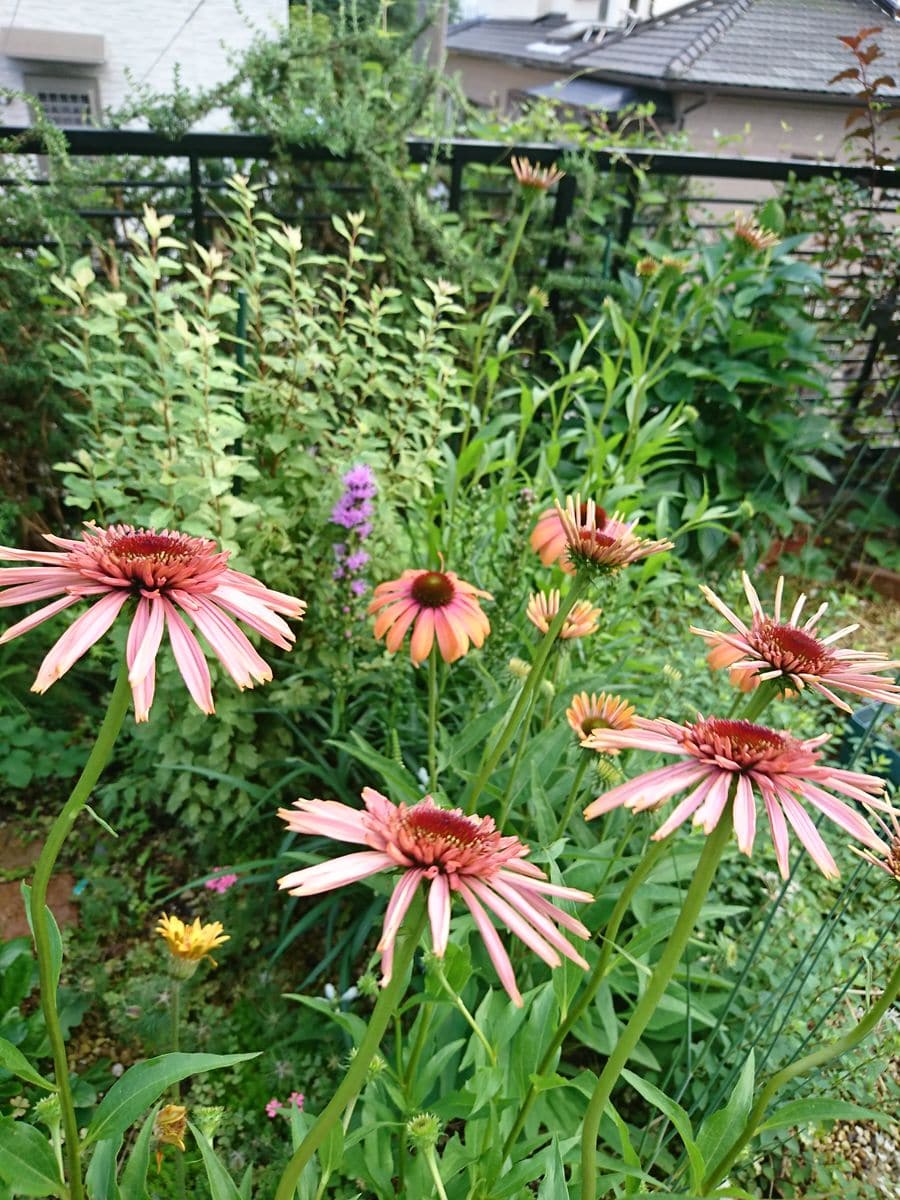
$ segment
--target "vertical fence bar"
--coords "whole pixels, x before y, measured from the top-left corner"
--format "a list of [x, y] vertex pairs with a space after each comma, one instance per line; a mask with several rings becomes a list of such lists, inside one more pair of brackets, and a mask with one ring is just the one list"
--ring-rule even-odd
[[204, 211], [204, 203], [199, 159], [192, 154], [188, 159], [189, 169], [192, 219], [194, 240], [201, 245], [207, 245], [207, 235]]
[[462, 147], [454, 143], [452, 152], [450, 186], [447, 211], [459, 213], [461, 208], [463, 185], [463, 175], [465, 163], [462, 153]]
[[573, 211], [577, 185], [576, 177], [571, 173], [567, 173], [558, 184], [555, 203], [551, 221], [551, 230], [558, 235], [548, 254], [547, 270], [558, 270], [564, 265], [567, 251], [566, 227]]

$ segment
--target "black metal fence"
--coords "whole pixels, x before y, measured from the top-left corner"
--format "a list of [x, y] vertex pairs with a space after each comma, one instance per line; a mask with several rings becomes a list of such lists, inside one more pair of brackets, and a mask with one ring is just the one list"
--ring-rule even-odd
[[[545, 166], [567, 157], [567, 173], [556, 188], [549, 225], [548, 269], [564, 269], [577, 254], [568, 227], [579, 206], [579, 161], [608, 178], [608, 192], [616, 197], [606, 243], [620, 253], [635, 237], [653, 235], [656, 215], [643, 198], [658, 180], [683, 180], [683, 188], [674, 188], [691, 207], [693, 228], [701, 234], [727, 223], [737, 207], [751, 207], [778, 193], [781, 186], [819, 179], [853, 183], [868, 219], [876, 217], [885, 246], [900, 224], [900, 170], [820, 162], [727, 158], [659, 150], [594, 151], [556, 145], [510, 145], [468, 140], [435, 141], [410, 137], [407, 142], [408, 161], [422, 170], [419, 185], [438, 209], [463, 214], [467, 206], [509, 194], [508, 184], [501, 185], [485, 168], [507, 166], [514, 154]], [[325, 188], [346, 207], [369, 207], [371, 182], [349, 170], [351, 163], [323, 147], [277, 144], [266, 135], [193, 133], [176, 140], [148, 131], [77, 129], [65, 131], [70, 156], [92, 160], [87, 201], [83, 173], [73, 173], [71, 210], [89, 222], [99, 238], [125, 243], [146, 197], [177, 217], [183, 230], [203, 245], [220, 215], [217, 201], [233, 171], [275, 181], [274, 167], [285, 162], [302, 169], [291, 172], [290, 186], [297, 204], [292, 214], [308, 226], [330, 219], [330, 212], [316, 211], [310, 199]], [[847, 338], [846, 330], [830, 328], [825, 334], [835, 353], [831, 393], [845, 408], [850, 424], [866, 411], [868, 395], [877, 395], [879, 440], [897, 443], [900, 383], [897, 303], [900, 280], [887, 285], [880, 279], [883, 294], [870, 295], [856, 319], [859, 336]], [[25, 128], [0, 128], [0, 155], [11, 147], [34, 169], [5, 174], [0, 187], [50, 186], [41, 169], [42, 142]], [[858, 262], [831, 268], [829, 286], [865, 282]], [[35, 247], [41, 240], [18, 237], [15, 229], [0, 230], [0, 246]], [[873, 244], [866, 253], [877, 258], [881, 249]], [[66, 180], [52, 184], [65, 195]], [[815, 239], [804, 253], [816, 255]]]

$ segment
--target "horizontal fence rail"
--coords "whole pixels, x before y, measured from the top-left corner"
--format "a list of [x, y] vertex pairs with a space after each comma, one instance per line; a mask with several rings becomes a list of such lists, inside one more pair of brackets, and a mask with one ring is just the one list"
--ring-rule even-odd
[[[407, 161], [432, 170], [422, 174], [436, 208], [461, 213], [468, 202], [488, 203], [509, 196], [509, 191], [493, 185], [486, 168], [508, 167], [512, 156], [525, 157], [542, 166], [565, 161], [566, 175], [556, 187], [549, 224], [548, 271], [565, 269], [573, 253], [566, 230], [579, 205], [578, 175], [580, 162], [609, 177], [619, 198], [613, 225], [608, 232], [606, 262], [622, 263], [621, 252], [635, 237], [653, 237], [654, 215], [642, 210], [641, 178], [685, 180], [684, 203], [690, 207], [692, 229], [702, 237], [727, 225], [736, 207], [753, 206], [778, 192], [775, 185], [824, 179], [851, 182], [866, 197], [865, 212], [883, 219], [885, 243], [900, 224], [900, 169], [830, 162], [726, 157], [651, 149], [586, 150], [575, 145], [541, 144], [513, 145], [469, 139], [441, 140], [406, 138]], [[89, 221], [98, 234], [125, 246], [148, 198], [172, 213], [199, 243], [206, 244], [221, 215], [215, 204], [230, 174], [251, 164], [274, 166], [284, 162], [309, 166], [310, 183], [291, 181], [296, 200], [325, 189], [349, 205], [367, 206], [367, 183], [317, 177], [317, 173], [355, 161], [319, 145], [285, 144], [262, 134], [195, 132], [174, 139], [151, 131], [80, 128], [62, 131], [71, 157], [111, 162], [125, 173], [119, 178], [113, 169], [87, 184], [76, 176], [71, 181], [72, 190], [92, 188], [91, 203], [80, 204], [73, 196], [72, 212]], [[859, 416], [870, 383], [879, 394], [877, 440], [896, 443], [898, 435], [897, 296], [872, 296], [864, 337], [846, 340], [841, 329], [826, 329], [825, 337], [834, 347], [834, 368], [829, 390], [834, 401], [845, 408], [848, 431]], [[35, 169], [17, 176], [0, 165], [0, 188], [54, 185], [66, 195], [67, 180], [49, 180], [40, 165], [47, 148], [36, 132], [24, 127], [0, 127], [0, 155], [26, 156]], [[279, 213], [273, 204], [276, 215], [314, 225], [330, 221], [330, 212]], [[0, 228], [0, 246], [30, 248], [49, 242], [20, 240]], [[159, 177], [129, 177], [128, 166], [136, 160]], [[828, 277], [831, 285], [854, 280], [854, 275], [836, 271]], [[884, 321], [884, 308], [893, 305], [893, 318]], [[800, 257], [815, 256], [815, 250], [800, 248]], [[757, 195], [743, 193], [741, 186], [756, 188]]]

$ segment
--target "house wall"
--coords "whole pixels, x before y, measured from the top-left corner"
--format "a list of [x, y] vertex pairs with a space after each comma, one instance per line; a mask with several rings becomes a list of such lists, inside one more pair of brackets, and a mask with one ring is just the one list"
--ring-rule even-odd
[[699, 152], [723, 154], [732, 157], [748, 157], [782, 159], [798, 158], [846, 161], [847, 155], [842, 146], [846, 118], [853, 104], [814, 104], [790, 100], [768, 100], [752, 97], [742, 100], [729, 96], [714, 96], [707, 98], [700, 94], [682, 94], [677, 99], [676, 113], [681, 117], [694, 149]]
[[[179, 63], [182, 83], [193, 90], [213, 85], [231, 75], [227, 56], [247, 47], [257, 32], [270, 32], [275, 25], [287, 23], [288, 0], [241, 0], [240, 13], [234, 0], [208, 0], [196, 7], [190, 0], [85, 0], [0, 0], [0, 87], [23, 89], [26, 76], [57, 77], [96, 81], [101, 109], [119, 107], [133, 95], [133, 86], [126, 77], [126, 67], [136, 79], [160, 91], [171, 89], [173, 67]], [[68, 63], [57, 60], [12, 58], [4, 52], [10, 27], [17, 31], [32, 30], [98, 35], [105, 39], [105, 61], [97, 65]], [[7, 125], [28, 124], [31, 118], [26, 103], [14, 101], [0, 109], [0, 120]], [[200, 127], [221, 128], [224, 119], [211, 117]]]
[[560, 76], [558, 71], [521, 66], [499, 60], [454, 53], [448, 54], [445, 70], [449, 76], [459, 75], [466, 96], [478, 104], [505, 109], [509, 108], [509, 92], [557, 82]]

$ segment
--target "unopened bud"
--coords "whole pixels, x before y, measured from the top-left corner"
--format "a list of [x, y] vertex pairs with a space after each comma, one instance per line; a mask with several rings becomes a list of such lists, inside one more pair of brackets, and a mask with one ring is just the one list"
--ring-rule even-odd
[[408, 1120], [406, 1127], [407, 1136], [419, 1148], [433, 1148], [436, 1144], [442, 1131], [442, 1126], [437, 1116], [431, 1113], [422, 1113]]

